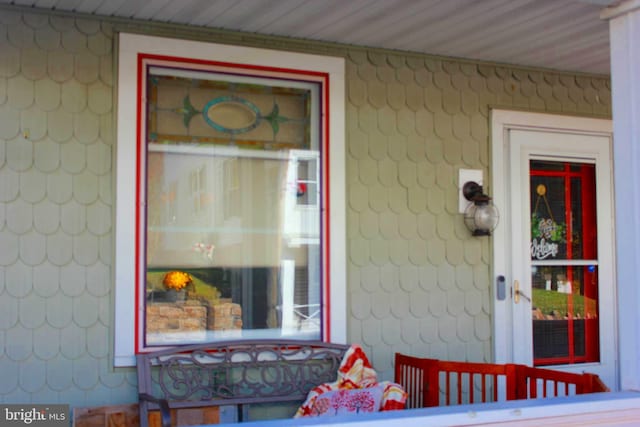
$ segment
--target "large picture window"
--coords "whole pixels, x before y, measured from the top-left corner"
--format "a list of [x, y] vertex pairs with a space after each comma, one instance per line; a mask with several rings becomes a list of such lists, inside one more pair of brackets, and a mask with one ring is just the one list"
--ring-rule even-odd
[[[341, 59], [317, 57], [319, 69], [274, 66], [254, 58], [265, 57], [265, 51], [121, 34], [120, 43], [118, 158], [118, 221], [116, 229], [116, 365], [123, 364], [137, 352], [164, 346], [219, 340], [282, 337], [303, 339], [343, 341], [346, 329], [344, 311], [344, 224], [330, 213], [344, 208], [344, 158], [335, 158], [334, 149], [343, 155], [343, 136], [334, 130], [333, 114], [343, 115], [342, 109], [334, 110], [332, 76], [340, 83], [344, 76], [334, 74], [343, 67]], [[236, 63], [211, 59], [210, 52], [229, 59], [222, 50], [230, 50], [252, 58], [250, 63]], [[134, 92], [135, 123], [131, 122], [123, 96], [130, 99]], [[135, 80], [123, 71], [135, 63]], [[157, 41], [157, 49], [143, 48]], [[294, 54], [270, 52], [287, 58]], [[140, 49], [131, 48], [138, 41], [143, 42]], [[135, 84], [135, 92], [122, 85]], [[124, 328], [134, 332], [121, 335]]]

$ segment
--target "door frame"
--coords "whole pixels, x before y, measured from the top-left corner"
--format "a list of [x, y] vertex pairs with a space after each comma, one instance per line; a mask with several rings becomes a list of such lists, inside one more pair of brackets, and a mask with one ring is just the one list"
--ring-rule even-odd
[[[494, 279], [493, 304], [493, 345], [494, 359], [496, 363], [509, 363], [515, 361], [512, 346], [514, 312], [511, 287], [514, 279], [511, 269], [511, 256], [512, 252], [510, 231], [512, 227], [510, 210], [511, 206], [509, 198], [511, 183], [505, 178], [510, 172], [508, 139], [509, 130], [574, 132], [612, 138], [613, 125], [611, 120], [596, 118], [543, 113], [493, 109], [490, 113], [491, 127], [491, 191], [494, 203], [501, 213], [500, 223], [493, 234], [493, 252], [492, 275]], [[498, 301], [496, 287], [498, 276], [504, 276], [506, 285], [506, 298]], [[616, 383], [609, 386], [617, 390], [619, 381], [618, 376], [619, 366], [616, 366]], [[618, 362], [617, 347], [618, 339], [615, 335], [615, 361]], [[614, 325], [616, 325], [617, 315], [614, 301], [613, 312]], [[614, 214], [615, 206], [612, 195], [611, 206]], [[610, 146], [610, 159], [613, 160], [612, 146]], [[613, 239], [614, 218], [611, 217]], [[611, 164], [611, 178], [613, 181], [613, 165]], [[615, 267], [612, 273], [615, 284]], [[612, 263], [615, 266], [615, 253]], [[614, 326], [616, 336], [618, 327]], [[614, 240], [612, 249], [616, 249]]]

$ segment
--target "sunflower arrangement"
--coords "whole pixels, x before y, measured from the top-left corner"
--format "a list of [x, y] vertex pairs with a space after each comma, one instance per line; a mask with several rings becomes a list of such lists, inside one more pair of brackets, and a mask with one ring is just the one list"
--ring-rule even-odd
[[163, 284], [166, 288], [171, 290], [180, 291], [184, 289], [189, 285], [193, 283], [193, 278], [187, 273], [180, 271], [170, 271], [165, 274], [163, 280]]

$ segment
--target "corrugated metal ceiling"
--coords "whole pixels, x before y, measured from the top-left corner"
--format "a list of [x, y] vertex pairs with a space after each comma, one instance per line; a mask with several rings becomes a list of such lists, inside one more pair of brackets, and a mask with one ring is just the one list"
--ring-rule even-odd
[[571, 71], [604, 74], [609, 74], [609, 43], [608, 22], [599, 18], [603, 7], [619, 2], [612, 0], [0, 0], [0, 4], [75, 12], [107, 16], [202, 26], [264, 34], [376, 47]]

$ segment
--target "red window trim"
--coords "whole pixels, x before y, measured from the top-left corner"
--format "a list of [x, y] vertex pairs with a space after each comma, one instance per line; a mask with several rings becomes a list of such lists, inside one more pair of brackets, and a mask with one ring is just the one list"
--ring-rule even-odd
[[150, 65], [175, 67], [179, 64], [186, 64], [196, 70], [211, 71], [213, 67], [218, 72], [222, 70], [251, 76], [277, 78], [285, 80], [313, 82], [321, 84], [320, 107], [321, 115], [320, 138], [322, 166], [321, 174], [324, 191], [322, 192], [321, 221], [322, 251], [321, 264], [321, 300], [322, 314], [321, 339], [326, 342], [331, 342], [330, 316], [331, 306], [330, 301], [330, 184], [329, 173], [330, 143], [329, 139], [330, 121], [330, 78], [329, 73], [316, 71], [227, 62], [142, 53], [137, 54], [136, 146], [135, 231], [135, 325], [134, 340], [135, 355], [151, 350], [144, 346], [144, 322], [141, 278], [145, 257], [141, 240], [144, 236], [142, 227], [145, 222], [141, 199], [143, 191], [143, 163], [145, 159], [144, 119], [145, 104], [143, 104], [146, 73]]

